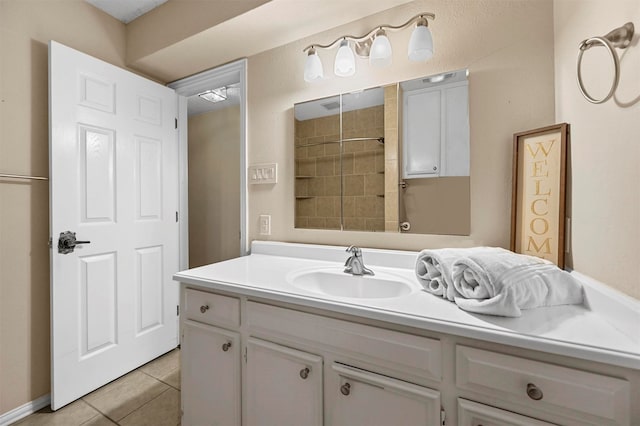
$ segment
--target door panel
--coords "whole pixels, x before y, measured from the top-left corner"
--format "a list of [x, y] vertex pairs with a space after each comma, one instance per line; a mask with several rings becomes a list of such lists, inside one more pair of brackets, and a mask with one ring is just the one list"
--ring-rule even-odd
[[[178, 207], [178, 158], [177, 133], [174, 122], [177, 112], [177, 97], [173, 90], [52, 41], [50, 47], [50, 225], [52, 236], [51, 266], [52, 382], [52, 406], [55, 410], [178, 346], [177, 325], [178, 286], [173, 283], [172, 276], [178, 269], [178, 225], [175, 220]], [[62, 254], [57, 251], [58, 236], [65, 231], [76, 232], [76, 239], [90, 241], [77, 245], [72, 253]]]
[[137, 321], [137, 335], [149, 331], [154, 328], [162, 325], [163, 318], [162, 293], [162, 287], [155, 284], [162, 281], [162, 260], [163, 254], [162, 246], [136, 249], [137, 291], [137, 309], [136, 313]]
[[136, 159], [135, 170], [136, 180], [137, 216], [137, 220], [161, 220], [162, 192], [162, 141], [148, 138], [137, 137], [135, 141], [136, 145]]
[[81, 320], [80, 318], [82, 344], [81, 349], [81, 357], [85, 358], [92, 355], [100, 350], [116, 344], [116, 257], [114, 252], [103, 254], [83, 257], [79, 259], [81, 265], [80, 292], [80, 298]]
[[323, 384], [322, 372], [323, 360], [318, 356], [251, 337], [247, 341], [246, 402], [244, 424], [250, 426], [270, 425], [289, 426], [323, 426], [323, 406], [322, 402]]
[[183, 326], [182, 367], [181, 377], [182, 383], [182, 398], [184, 414], [182, 420], [183, 426], [226, 425], [240, 425], [241, 406], [240, 337], [238, 333], [187, 320]]

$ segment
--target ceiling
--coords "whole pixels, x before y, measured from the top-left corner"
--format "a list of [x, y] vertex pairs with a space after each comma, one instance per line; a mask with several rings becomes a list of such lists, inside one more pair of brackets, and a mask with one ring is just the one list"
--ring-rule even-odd
[[[84, 0], [127, 25], [127, 66], [163, 83], [170, 82], [243, 57], [249, 57], [258, 53], [302, 39], [399, 5], [412, 2], [409, 0], [169, 0]], [[224, 102], [213, 103], [202, 100], [197, 94], [188, 97], [188, 115], [194, 115], [239, 104], [238, 80], [220, 83], [216, 87], [226, 85], [228, 98]], [[322, 108], [324, 114], [332, 114], [336, 112]]]
[[169, 0], [84, 0], [102, 10], [108, 14], [126, 24], [132, 21], [168, 1]]

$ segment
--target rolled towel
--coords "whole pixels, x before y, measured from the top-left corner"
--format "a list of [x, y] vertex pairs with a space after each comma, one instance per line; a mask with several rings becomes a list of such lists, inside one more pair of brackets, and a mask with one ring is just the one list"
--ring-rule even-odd
[[476, 247], [472, 248], [460, 248], [426, 249], [421, 251], [418, 255], [415, 269], [418, 280], [426, 291], [430, 293], [444, 298], [453, 302], [455, 297], [460, 295], [456, 290], [453, 284], [452, 267], [455, 261], [474, 253], [481, 254], [487, 254], [496, 253], [505, 249], [490, 247]]
[[453, 300], [462, 309], [472, 312], [512, 317], [521, 316], [521, 309], [569, 304], [583, 304], [582, 286], [575, 278], [548, 261], [535, 257], [518, 254], [505, 250], [501, 253], [472, 255], [457, 260], [452, 267], [453, 275], [453, 284], [459, 295]]

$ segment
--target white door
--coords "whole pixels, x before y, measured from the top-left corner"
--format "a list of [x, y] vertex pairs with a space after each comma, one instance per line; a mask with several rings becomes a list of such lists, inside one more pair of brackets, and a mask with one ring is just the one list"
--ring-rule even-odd
[[[173, 90], [52, 41], [49, 46], [50, 86], [50, 230], [52, 237], [51, 262], [51, 343], [52, 375], [51, 406], [55, 410], [177, 346], [177, 325], [178, 285], [172, 281], [172, 274], [178, 270], [178, 152], [175, 125], [177, 98]], [[60, 232], [75, 232], [78, 240], [91, 242], [77, 245], [74, 251], [64, 254], [58, 248]]]

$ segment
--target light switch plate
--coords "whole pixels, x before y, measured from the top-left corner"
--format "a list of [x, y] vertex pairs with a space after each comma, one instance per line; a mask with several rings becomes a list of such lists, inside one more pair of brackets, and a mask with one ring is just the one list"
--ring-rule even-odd
[[270, 163], [266, 164], [256, 164], [249, 166], [249, 182], [252, 184], [273, 184], [277, 183], [277, 163]]
[[262, 235], [271, 235], [271, 216], [269, 215], [260, 215], [259, 218], [259, 234]]

